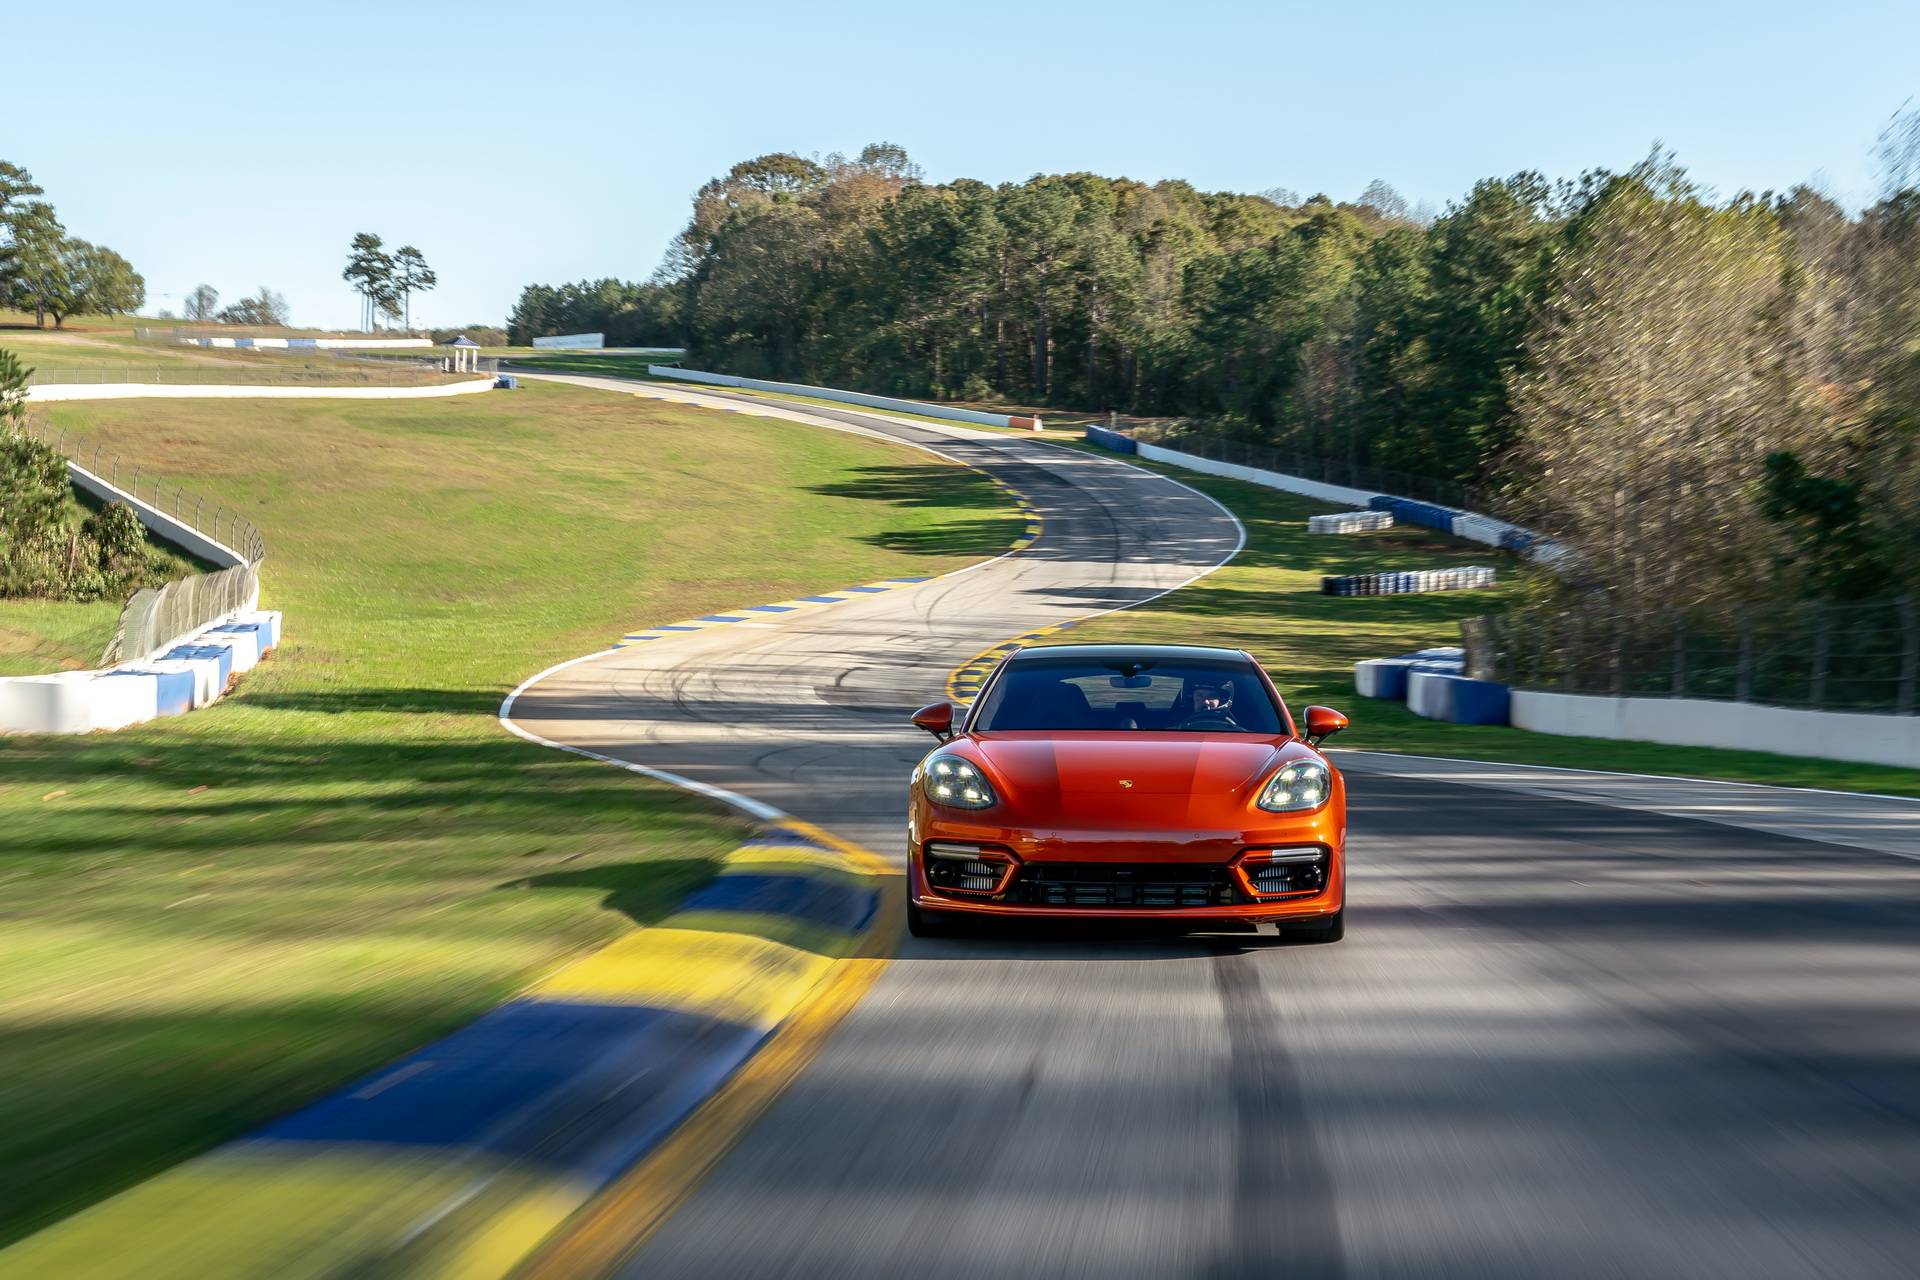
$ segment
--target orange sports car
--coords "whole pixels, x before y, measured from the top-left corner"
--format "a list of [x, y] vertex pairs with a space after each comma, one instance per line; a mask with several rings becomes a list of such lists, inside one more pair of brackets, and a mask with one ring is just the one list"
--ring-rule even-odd
[[1317, 748], [1348, 721], [1329, 707], [1307, 707], [1303, 733], [1259, 663], [1244, 651], [1190, 646], [1060, 645], [1015, 650], [995, 669], [957, 730], [951, 703], [934, 703], [912, 719], [942, 742], [915, 768], [910, 785], [908, 928], [917, 937], [943, 932], [963, 917], [1114, 918], [1275, 924], [1284, 936], [1332, 942], [1343, 936], [1345, 797], [1342, 775]]

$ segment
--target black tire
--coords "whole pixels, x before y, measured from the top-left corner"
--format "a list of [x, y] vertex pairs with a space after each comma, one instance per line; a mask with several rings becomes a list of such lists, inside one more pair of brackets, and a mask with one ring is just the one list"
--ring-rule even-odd
[[925, 911], [909, 900], [906, 905], [906, 921], [908, 934], [917, 938], [935, 938], [951, 936], [954, 930], [949, 916], [942, 913]]
[[1324, 944], [1338, 942], [1344, 938], [1344, 908], [1312, 924], [1282, 927], [1281, 934], [1284, 941], [1308, 944]]

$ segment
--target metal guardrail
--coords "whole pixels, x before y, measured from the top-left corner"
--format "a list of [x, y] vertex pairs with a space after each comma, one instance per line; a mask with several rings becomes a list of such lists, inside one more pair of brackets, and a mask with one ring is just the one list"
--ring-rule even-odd
[[1463, 621], [1468, 675], [1507, 682], [1517, 688], [1598, 695], [1722, 700], [1818, 710], [1914, 714], [1920, 710], [1920, 604], [1910, 597], [1855, 605], [1816, 602], [1696, 609], [1636, 618], [1600, 606], [1550, 613], [1526, 610]]
[[42, 418], [30, 416], [25, 425], [26, 432], [50, 446], [70, 463], [159, 512], [235, 552], [244, 563], [208, 573], [188, 575], [157, 588], [142, 588], [124, 604], [115, 631], [102, 657], [102, 666], [145, 656], [256, 601], [260, 566], [266, 555], [265, 537], [243, 514], [168, 483], [156, 473], [129, 462], [75, 432], [54, 428]]

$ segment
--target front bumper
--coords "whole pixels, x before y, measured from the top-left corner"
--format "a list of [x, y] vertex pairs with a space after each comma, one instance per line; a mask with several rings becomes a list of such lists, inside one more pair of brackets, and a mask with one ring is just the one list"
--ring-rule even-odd
[[[924, 910], [1039, 919], [1124, 919], [1204, 922], [1309, 920], [1339, 912], [1344, 904], [1344, 829], [1325, 812], [1280, 828], [1154, 840], [1110, 833], [1023, 832], [944, 823], [910, 833], [909, 890], [913, 902]], [[945, 884], [936, 884], [929, 872], [929, 849], [948, 852], [975, 847], [1001, 875], [969, 878], [976, 891], [959, 892], [951, 858], [931, 858]], [[1278, 861], [1295, 863], [1293, 873], [1257, 875], [1268, 863], [1263, 850], [1278, 851]], [[1260, 893], [1258, 885], [1291, 885], [1287, 892]]]

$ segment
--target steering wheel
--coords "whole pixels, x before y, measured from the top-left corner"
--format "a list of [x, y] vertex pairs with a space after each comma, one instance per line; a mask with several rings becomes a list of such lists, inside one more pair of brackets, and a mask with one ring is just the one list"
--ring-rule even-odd
[[1176, 731], [1217, 726], [1239, 729], [1237, 721], [1229, 714], [1218, 711], [1208, 711], [1202, 710], [1188, 716], [1175, 726]]

